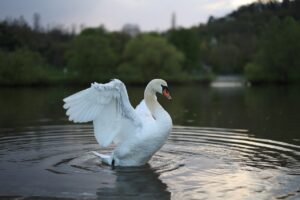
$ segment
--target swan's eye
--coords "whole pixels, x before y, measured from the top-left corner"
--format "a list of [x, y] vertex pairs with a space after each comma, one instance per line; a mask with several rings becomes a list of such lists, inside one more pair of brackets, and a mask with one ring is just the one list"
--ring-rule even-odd
[[162, 95], [166, 97], [167, 99], [171, 100], [172, 98], [169, 91], [168, 87], [166, 86], [161, 85], [162, 87]]
[[169, 93], [169, 88], [167, 86], [161, 85], [162, 89], [162, 92], [165, 91]]

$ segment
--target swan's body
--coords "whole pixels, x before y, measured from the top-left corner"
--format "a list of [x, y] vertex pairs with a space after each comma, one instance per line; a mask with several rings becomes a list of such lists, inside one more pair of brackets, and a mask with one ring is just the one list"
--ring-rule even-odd
[[157, 101], [156, 93], [160, 93], [169, 98], [171, 98], [168, 91], [167, 84], [164, 80], [159, 79], [155, 79], [150, 82], [145, 89], [144, 98], [139, 105], [135, 109], [131, 106], [125, 86], [120, 80], [115, 79], [110, 82], [105, 84], [94, 83], [90, 88], [79, 92], [64, 99], [64, 108], [67, 109], [67, 114], [70, 120], [76, 122], [84, 122], [93, 121], [94, 129], [94, 133], [97, 141], [101, 146], [106, 147], [113, 142], [117, 145], [111, 155], [104, 155], [94, 152], [98, 156], [107, 164], [115, 166], [140, 166], [146, 164], [155, 152], [159, 150], [165, 142], [171, 131], [172, 127], [172, 121], [170, 116]]

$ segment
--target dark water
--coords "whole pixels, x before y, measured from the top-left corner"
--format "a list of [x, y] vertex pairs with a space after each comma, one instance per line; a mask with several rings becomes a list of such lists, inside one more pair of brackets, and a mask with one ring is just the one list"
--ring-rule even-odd
[[[90, 152], [96, 150], [106, 154], [113, 149], [100, 149], [93, 136], [91, 124], [71, 124], [65, 117], [61, 99], [80, 89], [77, 88], [41, 88], [37, 89], [19, 88], [0, 88], [0, 199], [54, 199], [52, 198], [67, 199], [300, 199], [300, 91], [298, 87], [225, 88], [214, 88], [197, 86], [171, 87], [173, 102], [160, 98], [159, 99], [172, 116], [175, 125], [172, 134], [166, 144], [151, 160], [147, 166], [136, 168], [118, 168], [113, 170], [103, 164]], [[129, 93], [134, 106], [142, 98], [143, 88], [131, 87]]]

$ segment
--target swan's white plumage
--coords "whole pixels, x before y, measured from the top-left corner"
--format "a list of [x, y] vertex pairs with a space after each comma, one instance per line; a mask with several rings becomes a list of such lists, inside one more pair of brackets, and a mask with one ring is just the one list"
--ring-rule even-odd
[[63, 100], [65, 102], [64, 107], [67, 111], [70, 121], [79, 122], [86, 122], [93, 121], [95, 137], [101, 146], [106, 147], [113, 142], [118, 142], [123, 136], [122, 130], [134, 130], [142, 126], [141, 121], [135, 112], [129, 101], [126, 89], [124, 85], [121, 81], [115, 79], [106, 84], [93, 83], [90, 88], [86, 89], [68, 97]]
[[140, 119], [145, 122], [153, 122], [154, 120], [154, 119], [151, 113], [147, 107], [144, 100], [142, 100], [138, 106], [137, 106], [135, 110], [137, 115], [140, 116]]
[[106, 147], [114, 141], [117, 145], [111, 156], [95, 153], [96, 156], [101, 157], [103, 162], [109, 164], [113, 164], [121, 166], [137, 166], [145, 164], [151, 157], [165, 142], [172, 128], [172, 121], [169, 115], [157, 101], [156, 93], [162, 93], [162, 89], [168, 86], [164, 80], [158, 79], [152, 80], [147, 86], [145, 90], [145, 99], [134, 109], [130, 103], [125, 85], [119, 80], [115, 79], [105, 84], [93, 83], [90, 88], [83, 90], [64, 99], [64, 107], [67, 111], [66, 113], [69, 117], [69, 121], [80, 122], [86, 122], [93, 121], [94, 133], [97, 141], [101, 146]]

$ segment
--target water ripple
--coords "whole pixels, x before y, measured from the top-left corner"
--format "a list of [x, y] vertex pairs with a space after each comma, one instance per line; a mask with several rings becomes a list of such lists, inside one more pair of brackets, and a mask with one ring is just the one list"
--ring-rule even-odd
[[[2, 129], [0, 137], [0, 182], [3, 186], [0, 190], [0, 198], [7, 195], [29, 197], [34, 196], [68, 198], [98, 198], [104, 195], [112, 196], [112, 198], [136, 196], [147, 199], [159, 197], [167, 199], [237, 199], [244, 198], [267, 199], [275, 196], [280, 199], [299, 197], [300, 173], [300, 146], [293, 144], [262, 138], [257, 138], [246, 130], [203, 127], [195, 127], [175, 126], [167, 142], [160, 151], [156, 153], [146, 167], [132, 168], [119, 168], [113, 170], [108, 166], [102, 164], [100, 160], [90, 152], [95, 150], [105, 154], [111, 152], [114, 148], [103, 149], [98, 146], [93, 136], [93, 131], [91, 125], [54, 125], [51, 126], [27, 127], [21, 130], [7, 129]], [[147, 183], [148, 190], [140, 186]]]

